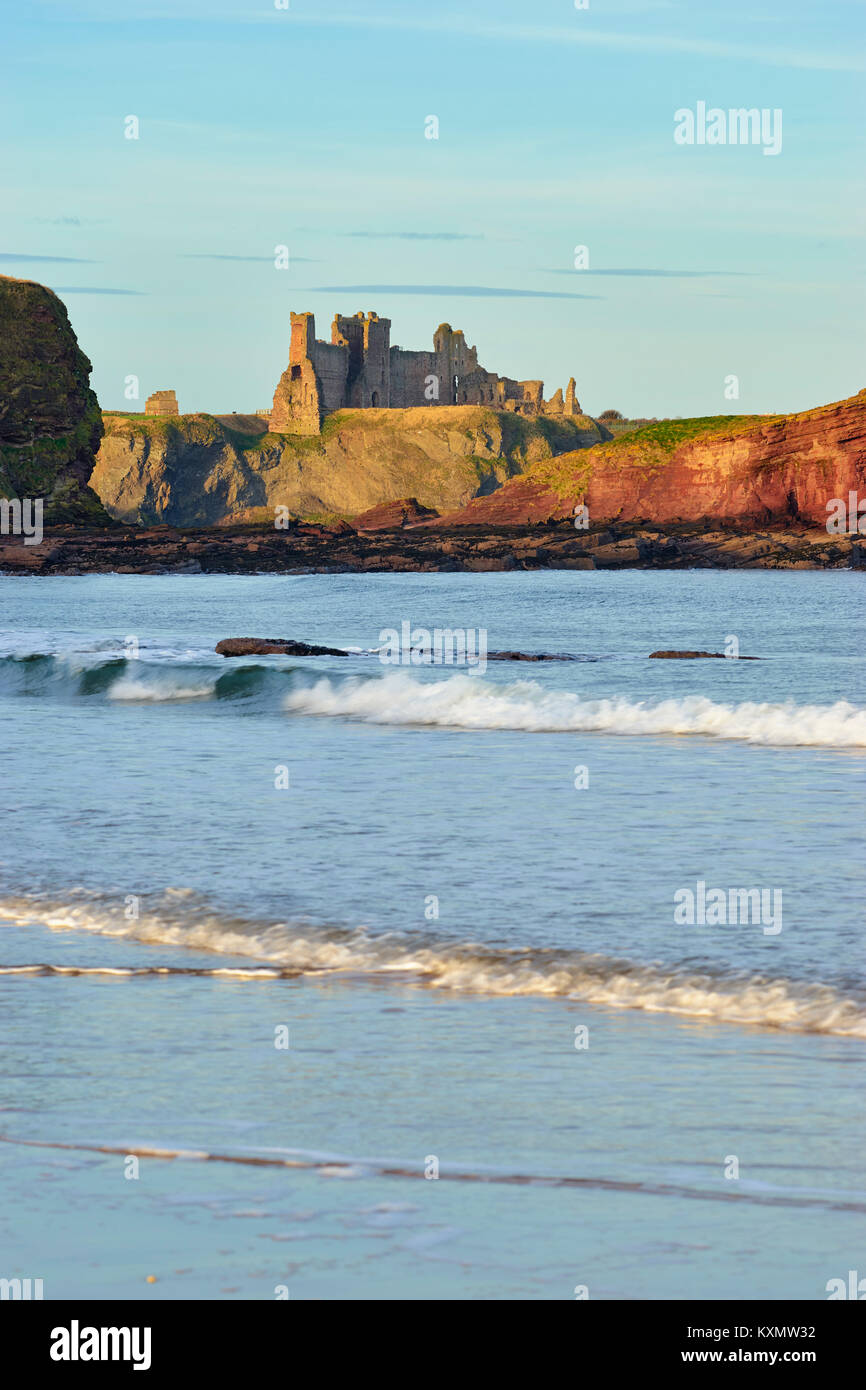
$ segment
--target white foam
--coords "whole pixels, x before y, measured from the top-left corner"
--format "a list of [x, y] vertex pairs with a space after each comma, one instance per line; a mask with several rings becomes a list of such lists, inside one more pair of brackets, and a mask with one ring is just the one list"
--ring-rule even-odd
[[717, 703], [703, 696], [688, 696], [651, 703], [624, 698], [588, 699], [569, 691], [551, 690], [530, 679], [502, 685], [461, 674], [439, 681], [421, 681], [401, 672], [379, 678], [319, 679], [314, 685], [290, 692], [283, 707], [293, 714], [356, 718], [369, 723], [392, 725], [418, 725], [487, 730], [521, 730], [531, 732], [602, 732], [626, 735], [695, 735], [767, 745], [866, 748], [866, 711], [841, 700], [832, 705], [745, 702], [733, 705]]
[[[119, 913], [79, 903], [42, 909], [16, 901], [0, 902], [0, 918], [39, 920], [55, 929], [81, 929], [103, 935], [245, 957], [264, 965], [257, 972], [220, 968], [195, 973], [263, 980], [273, 978], [274, 970], [303, 974], [391, 975], [435, 989], [498, 996], [543, 996], [573, 999], [600, 1006], [631, 1009], [798, 1032], [815, 1032], [866, 1040], [866, 1007], [862, 1001], [842, 995], [829, 984], [753, 976], [700, 973], [671, 966], [647, 965], [574, 950], [488, 948], [481, 944], [422, 940], [396, 932], [374, 937], [365, 931], [319, 927], [303, 921], [258, 925], [195, 912], [185, 922], [151, 913], [129, 923]], [[36, 973], [29, 965], [15, 972]]]
[[123, 677], [111, 684], [107, 697], [113, 701], [123, 701], [160, 702], [183, 700], [208, 699], [214, 694], [216, 680], [202, 681], [195, 685], [184, 685], [167, 678], [148, 681], [131, 677]]

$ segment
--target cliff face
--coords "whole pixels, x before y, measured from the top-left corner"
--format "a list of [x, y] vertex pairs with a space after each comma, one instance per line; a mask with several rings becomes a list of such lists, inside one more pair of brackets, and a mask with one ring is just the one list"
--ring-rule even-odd
[[571, 517], [577, 504], [585, 503], [592, 523], [607, 521], [669, 523], [698, 521], [771, 523], [796, 520], [824, 527], [828, 518], [827, 503], [834, 498], [847, 500], [850, 490], [866, 498], [866, 395], [866, 390], [847, 400], [788, 417], [742, 417], [658, 422], [587, 450], [541, 461], [489, 498], [474, 500], [458, 513], [443, 519], [455, 524], [506, 525]]
[[48, 288], [37, 283], [0, 276], [0, 497], [43, 499], [45, 521], [105, 524], [109, 520], [98, 499], [88, 486], [102, 432], [102, 419], [98, 402], [89, 385], [91, 363], [79, 348], [64, 305]]
[[866, 494], [866, 391], [851, 399], [788, 417], [727, 417], [658, 421], [601, 443], [602, 431], [588, 416], [562, 420], [526, 418], [480, 406], [341, 412], [327, 418], [320, 434], [308, 437], [269, 433], [257, 417], [190, 416], [167, 419], [106, 415], [106, 431], [91, 481], [112, 516], [123, 521], [207, 527], [243, 521], [272, 523], [277, 506], [299, 517], [354, 516], [398, 499], [415, 498], [422, 508], [435, 508], [447, 523], [501, 526], [570, 518], [579, 502], [587, 505], [591, 522], [759, 524], [797, 522], [824, 527], [829, 499]]
[[320, 434], [309, 437], [270, 433], [257, 417], [184, 416], [173, 420], [108, 414], [92, 482], [110, 514], [121, 521], [206, 526], [242, 521], [272, 521], [279, 505], [296, 516], [352, 515], [397, 498], [414, 497], [422, 506], [439, 510], [460, 508], [472, 498], [488, 494], [532, 463], [597, 443], [602, 434], [590, 418], [532, 419], [479, 406], [368, 411], [347, 409], [327, 418]]

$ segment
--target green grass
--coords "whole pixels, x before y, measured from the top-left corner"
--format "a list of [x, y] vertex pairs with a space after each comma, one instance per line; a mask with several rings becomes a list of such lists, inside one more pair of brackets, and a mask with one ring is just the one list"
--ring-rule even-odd
[[598, 444], [587, 450], [575, 451], [533, 464], [527, 472], [527, 477], [563, 497], [575, 496], [585, 490], [595, 466], [600, 463], [613, 463], [635, 471], [642, 481], [647, 481], [666, 466], [677, 449], [683, 445], [704, 438], [715, 438], [745, 433], [759, 425], [784, 417], [723, 415], [719, 416], [660, 420], [639, 427]]
[[782, 417], [759, 415], [722, 415], [709, 417], [698, 417], [683, 419], [663, 419], [619, 435], [601, 446], [607, 449], [629, 446], [653, 446], [670, 455], [682, 444], [706, 434], [740, 433], [757, 425]]
[[320, 525], [332, 525], [342, 521], [351, 522], [353, 513], [322, 512], [317, 513], [309, 513], [300, 518], [304, 523], [310, 523]]

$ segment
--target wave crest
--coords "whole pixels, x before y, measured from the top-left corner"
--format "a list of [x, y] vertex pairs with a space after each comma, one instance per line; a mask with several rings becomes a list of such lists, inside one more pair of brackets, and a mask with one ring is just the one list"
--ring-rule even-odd
[[530, 732], [602, 732], [633, 735], [698, 735], [770, 745], [800, 745], [855, 748], [866, 747], [866, 710], [841, 701], [825, 706], [748, 702], [732, 705], [717, 703], [703, 696], [688, 696], [651, 703], [624, 698], [586, 699], [570, 691], [552, 690], [528, 679], [501, 686], [468, 675], [455, 675], [443, 681], [423, 682], [401, 673], [374, 679], [350, 678], [343, 681], [323, 677], [310, 686], [289, 692], [283, 705], [293, 714], [350, 717], [377, 724], [434, 726], [482, 730], [522, 730]]
[[133, 659], [118, 655], [32, 653], [0, 657], [0, 691], [15, 694], [166, 704], [194, 701], [251, 702], [270, 709], [280, 704], [291, 715], [354, 718], [371, 724], [540, 733], [596, 732], [632, 736], [699, 736], [771, 746], [804, 746], [853, 749], [866, 748], [866, 710], [842, 700], [826, 705], [750, 701], [727, 705], [698, 694], [657, 700], [614, 696], [590, 699], [575, 691], [552, 689], [531, 678], [501, 683], [457, 672], [441, 679], [421, 679], [405, 671], [373, 675], [324, 675], [288, 659], [228, 665], [201, 655], [163, 660]]
[[[252, 960], [266, 968], [194, 971], [264, 980], [302, 974], [342, 973], [348, 976], [387, 976], [437, 989], [494, 996], [546, 996], [580, 1001], [593, 1005], [668, 1014], [796, 1032], [811, 1032], [866, 1039], [866, 999], [842, 994], [828, 984], [721, 971], [697, 971], [672, 965], [646, 964], [576, 950], [553, 948], [495, 948], [472, 942], [456, 942], [395, 932], [376, 936], [361, 928], [320, 926], [305, 919], [273, 923], [223, 916], [202, 906], [188, 890], [172, 890], [136, 921], [126, 921], [120, 906], [93, 901], [47, 904], [25, 899], [0, 900], [0, 918], [39, 922], [54, 929], [77, 929], [142, 943], [170, 945]], [[0, 973], [30, 974], [59, 973], [48, 966], [0, 967]], [[111, 967], [112, 973], [127, 975], [130, 969]], [[68, 967], [69, 974], [87, 973], [80, 967]]]

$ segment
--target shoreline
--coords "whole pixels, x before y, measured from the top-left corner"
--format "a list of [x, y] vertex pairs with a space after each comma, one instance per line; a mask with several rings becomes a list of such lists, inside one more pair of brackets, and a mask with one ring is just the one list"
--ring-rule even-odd
[[649, 524], [615, 522], [578, 532], [570, 522], [500, 526], [436, 525], [429, 523], [366, 531], [343, 522], [325, 524], [294, 522], [288, 530], [258, 525], [197, 528], [112, 526], [104, 528], [48, 527], [40, 545], [25, 545], [18, 536], [0, 536], [0, 575], [80, 575], [89, 573], [206, 574], [433, 572], [486, 572], [558, 569], [595, 570], [626, 569], [866, 569], [866, 540], [856, 535], [829, 535], [826, 530], [794, 523], [788, 526], [709, 526], [705, 523]]

